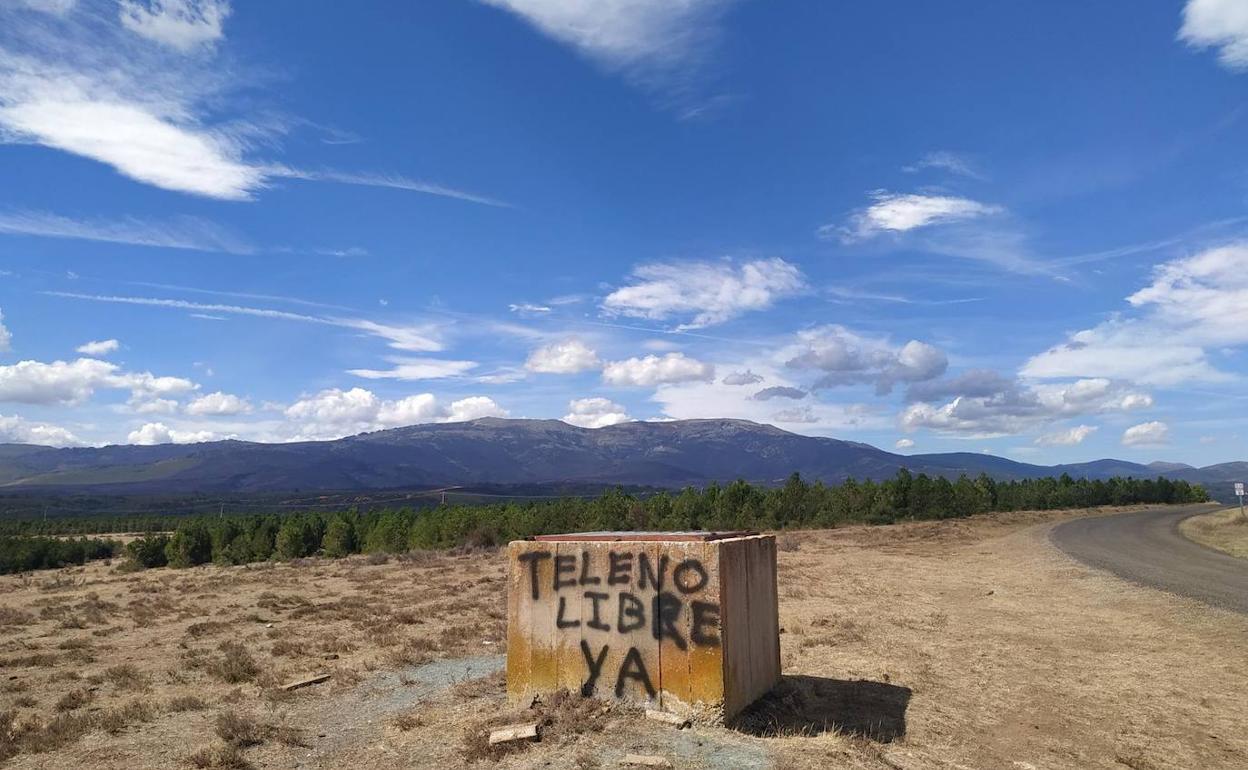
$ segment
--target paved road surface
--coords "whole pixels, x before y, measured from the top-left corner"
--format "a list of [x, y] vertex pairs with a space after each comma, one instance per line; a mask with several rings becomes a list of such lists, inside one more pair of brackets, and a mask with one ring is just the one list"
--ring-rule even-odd
[[1207, 504], [1072, 520], [1058, 525], [1051, 532], [1051, 540], [1064, 552], [1085, 564], [1109, 571], [1130, 581], [1164, 590], [1224, 608], [1248, 614], [1248, 560], [1233, 557], [1197, 544], [1183, 537], [1178, 530], [1178, 523], [1191, 515], [1217, 510]]

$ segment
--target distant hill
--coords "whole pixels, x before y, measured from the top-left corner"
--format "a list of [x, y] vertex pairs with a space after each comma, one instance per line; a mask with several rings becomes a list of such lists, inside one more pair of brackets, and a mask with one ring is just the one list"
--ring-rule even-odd
[[469, 422], [419, 425], [362, 434], [333, 441], [274, 444], [228, 441], [195, 444], [62, 449], [21, 445], [0, 445], [0, 488], [26, 492], [40, 491], [133, 494], [241, 493], [406, 488], [440, 485], [492, 485], [591, 483], [673, 487], [740, 478], [763, 484], [779, 483], [795, 470], [810, 480], [883, 479], [906, 467], [912, 472], [951, 477], [984, 473], [1001, 480], [1065, 474], [1088, 478], [1168, 476], [1206, 484], [1215, 495], [1228, 499], [1231, 482], [1248, 477], [1248, 463], [1240, 462], [1200, 468], [1172, 463], [1141, 464], [1109, 459], [1071, 465], [1037, 466], [983, 454], [965, 453], [898, 455], [862, 443], [799, 435], [770, 426], [737, 420], [690, 420], [666, 422], [631, 422], [594, 430], [575, 427], [559, 421], [485, 418]]

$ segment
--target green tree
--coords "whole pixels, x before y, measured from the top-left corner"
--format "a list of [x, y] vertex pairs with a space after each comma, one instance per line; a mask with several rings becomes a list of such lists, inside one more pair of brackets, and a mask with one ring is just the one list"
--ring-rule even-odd
[[166, 555], [169, 566], [183, 568], [206, 563], [212, 559], [212, 539], [207, 527], [200, 521], [192, 521], [178, 528], [166, 546]]

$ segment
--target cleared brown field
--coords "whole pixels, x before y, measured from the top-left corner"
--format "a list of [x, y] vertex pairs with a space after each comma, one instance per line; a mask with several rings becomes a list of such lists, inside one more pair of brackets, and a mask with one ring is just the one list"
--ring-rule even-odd
[[[1248, 766], [1248, 737], [1242, 727], [1248, 708], [1248, 618], [1129, 584], [1072, 563], [1047, 542], [1049, 524], [1080, 513], [1049, 512], [781, 535], [780, 574], [783, 686], [734, 729], [702, 727], [681, 731], [645, 720], [633, 709], [569, 697], [518, 710], [506, 703], [500, 674], [504, 620], [503, 558], [496, 552], [327, 561], [118, 574], [104, 564], [0, 580], [0, 754], [15, 768], [80, 767], [615, 767], [625, 752], [663, 754], [678, 768], [1148, 768]], [[524, 719], [545, 721], [543, 742], [495, 754], [483, 742], [486, 727]], [[279, 684], [324, 670], [330, 681], [287, 693]]]

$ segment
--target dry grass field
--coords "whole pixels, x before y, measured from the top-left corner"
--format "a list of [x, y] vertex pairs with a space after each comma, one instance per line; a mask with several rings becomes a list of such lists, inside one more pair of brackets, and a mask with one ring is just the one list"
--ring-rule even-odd
[[[678, 768], [1232, 768], [1248, 766], [1248, 618], [1129, 584], [1070, 562], [1046, 538], [1051, 523], [1078, 513], [1049, 512], [780, 535], [780, 590], [784, 683], [733, 729], [704, 727], [682, 730], [648, 721], [631, 708], [575, 698], [552, 698], [528, 708], [510, 707], [503, 694], [504, 583], [501, 553], [479, 552], [121, 573], [106, 565], [0, 578], [0, 758], [12, 768], [475, 767], [605, 768], [617, 766], [624, 752], [663, 754]], [[496, 753], [484, 744], [487, 727], [524, 719], [544, 722], [543, 741]], [[323, 683], [286, 693], [279, 685], [321, 671], [332, 675]]]
[[1186, 537], [1205, 546], [1242, 558], [1248, 558], [1248, 521], [1240, 514], [1239, 507], [1228, 509], [1187, 519], [1180, 524], [1180, 531]]

